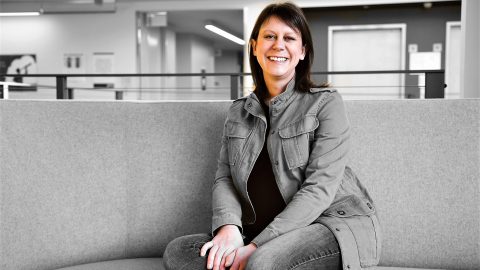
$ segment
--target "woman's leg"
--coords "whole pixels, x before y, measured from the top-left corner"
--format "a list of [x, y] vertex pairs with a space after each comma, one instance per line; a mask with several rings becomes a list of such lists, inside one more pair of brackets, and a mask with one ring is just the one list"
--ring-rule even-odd
[[342, 265], [340, 249], [335, 237], [331, 231], [322, 224], [315, 223], [307, 227], [295, 230], [280, 236], [268, 242], [257, 249], [249, 259], [247, 266], [247, 270], [288, 270], [292, 269], [301, 270], [313, 269], [318, 270], [333, 270], [342, 269]]
[[207, 242], [212, 240], [212, 237], [208, 234], [196, 234], [194, 235], [189, 235], [180, 237], [173, 240], [168, 244], [163, 255], [163, 259], [164, 265], [167, 270], [181, 270], [185, 269], [198, 270], [205, 270], [206, 268], [207, 256], [203, 257], [200, 256], [200, 250], [203, 245]]

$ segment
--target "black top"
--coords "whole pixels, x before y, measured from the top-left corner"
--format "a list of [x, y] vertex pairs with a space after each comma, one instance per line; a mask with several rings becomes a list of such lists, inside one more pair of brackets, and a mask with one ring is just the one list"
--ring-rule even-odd
[[262, 150], [252, 170], [247, 183], [247, 189], [249, 197], [252, 203], [256, 216], [255, 224], [243, 224], [244, 234], [248, 239], [249, 241], [256, 237], [285, 207], [286, 205], [280, 193], [273, 173], [272, 166], [267, 149], [267, 141], [270, 128], [269, 109], [267, 105], [261, 102], [267, 121], [265, 140]]

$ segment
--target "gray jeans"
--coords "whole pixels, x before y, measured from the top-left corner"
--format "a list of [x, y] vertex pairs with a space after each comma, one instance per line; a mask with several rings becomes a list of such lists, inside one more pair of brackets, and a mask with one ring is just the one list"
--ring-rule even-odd
[[[334, 236], [330, 230], [322, 224], [315, 223], [309, 226], [292, 231], [273, 239], [258, 248], [249, 259], [246, 270], [287, 270], [291, 269], [304, 270], [333, 270], [342, 269], [342, 264], [340, 250], [339, 246]], [[200, 250], [203, 245], [212, 239], [211, 235], [207, 234], [196, 234], [180, 237], [175, 239], [167, 245], [165, 252], [163, 256], [166, 269], [171, 270], [202, 270], [206, 269], [206, 260], [208, 256], [200, 257]]]

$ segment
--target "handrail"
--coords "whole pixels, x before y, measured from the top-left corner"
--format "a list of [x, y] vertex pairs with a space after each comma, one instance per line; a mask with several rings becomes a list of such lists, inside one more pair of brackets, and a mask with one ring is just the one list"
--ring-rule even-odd
[[[67, 78], [70, 77], [200, 77], [223, 76], [230, 76], [231, 99], [237, 99], [239, 96], [239, 77], [251, 76], [251, 73], [123, 73], [101, 74], [59, 74], [53, 73], [51, 74], [0, 74], [0, 78], [7, 77], [55, 77], [56, 79], [57, 99], [67, 99], [72, 98], [73, 95], [72, 90], [67, 87]], [[367, 74], [414, 74], [423, 73], [426, 75], [425, 82], [425, 98], [444, 98], [445, 78], [445, 71], [442, 69], [438, 70], [382, 70], [360, 71], [318, 71], [310, 73], [313, 75], [344, 75]], [[120, 93], [116, 93], [116, 97], [122, 99], [122, 94]], [[3, 91], [1, 88], [0, 98], [3, 98]]]
[[[0, 77], [54, 77], [58, 76], [77, 77], [158, 77], [162, 77], [177, 76], [181, 77], [190, 76], [249, 76], [252, 74], [250, 73], [112, 73], [106, 74], [94, 73], [96, 74], [90, 73], [83, 74], [75, 73], [70, 74], [68, 73], [46, 73], [42, 74], [0, 74]], [[416, 73], [442, 73], [446, 72], [442, 69], [437, 70], [382, 70], [360, 71], [319, 71], [311, 72], [312, 75], [331, 74], [379, 74], [386, 73], [384, 74], [393, 73], [403, 74]]]

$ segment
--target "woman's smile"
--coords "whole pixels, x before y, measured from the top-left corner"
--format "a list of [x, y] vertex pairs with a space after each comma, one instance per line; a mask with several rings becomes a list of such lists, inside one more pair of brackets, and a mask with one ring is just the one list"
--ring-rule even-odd
[[285, 57], [279, 57], [271, 56], [267, 58], [270, 60], [276, 62], [283, 62], [287, 61], [287, 58]]

